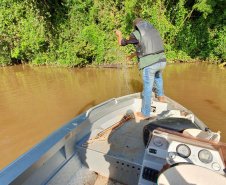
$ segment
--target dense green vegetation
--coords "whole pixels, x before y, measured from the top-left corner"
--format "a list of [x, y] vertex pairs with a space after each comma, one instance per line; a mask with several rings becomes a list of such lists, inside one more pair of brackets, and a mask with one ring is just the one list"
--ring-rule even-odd
[[124, 51], [128, 54], [132, 52], [133, 47], [118, 47], [115, 32], [119, 28], [125, 37], [131, 33], [132, 29], [132, 23], [135, 18], [140, 17], [151, 22], [160, 32], [164, 41], [168, 60], [183, 59], [197, 59], [222, 62], [226, 59], [225, 48], [225, 37], [226, 27], [224, 22], [226, 15], [224, 8], [224, 0], [118, 0], [1, 0], [0, 5], [0, 63], [5, 64], [27, 62], [34, 64], [57, 64], [69, 66], [81, 66], [93, 63], [116, 62], [118, 59], [118, 53], [123, 53]]

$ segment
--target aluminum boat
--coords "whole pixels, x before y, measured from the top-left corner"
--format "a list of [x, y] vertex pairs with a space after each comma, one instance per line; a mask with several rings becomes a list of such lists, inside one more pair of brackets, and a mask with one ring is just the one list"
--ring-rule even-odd
[[176, 102], [165, 96], [163, 102], [159, 102], [153, 93], [152, 100], [152, 106], [150, 118], [146, 120], [140, 120], [135, 114], [140, 111], [142, 103], [141, 93], [137, 93], [109, 100], [92, 108], [71, 120], [21, 156], [2, 170], [0, 172], [0, 185], [10, 184], [37, 185], [45, 184], [52, 185], [58, 185], [75, 184], [79, 185], [126, 184], [130, 185], [171, 184], [203, 184], [205, 179], [209, 183], [226, 184], [225, 172], [226, 150], [226, 145], [220, 142], [220, 134], [213, 132], [191, 112]]

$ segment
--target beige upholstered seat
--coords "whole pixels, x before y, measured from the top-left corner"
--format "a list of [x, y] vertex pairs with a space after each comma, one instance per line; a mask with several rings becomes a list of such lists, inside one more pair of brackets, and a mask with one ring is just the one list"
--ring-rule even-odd
[[159, 185], [225, 185], [226, 183], [226, 177], [223, 176], [215, 172], [205, 168], [199, 166], [188, 164], [182, 164], [170, 168], [164, 171], [159, 177], [157, 183]]

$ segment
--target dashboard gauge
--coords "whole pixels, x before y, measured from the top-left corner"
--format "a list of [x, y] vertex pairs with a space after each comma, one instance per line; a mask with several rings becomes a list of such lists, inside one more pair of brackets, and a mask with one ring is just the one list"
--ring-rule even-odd
[[181, 144], [177, 146], [176, 150], [179, 156], [184, 157], [182, 158], [186, 158], [190, 156], [191, 152], [190, 148], [188, 146], [184, 144]]
[[213, 156], [210, 151], [203, 149], [205, 150], [201, 150], [198, 155], [200, 161], [206, 164], [211, 163], [213, 159]]

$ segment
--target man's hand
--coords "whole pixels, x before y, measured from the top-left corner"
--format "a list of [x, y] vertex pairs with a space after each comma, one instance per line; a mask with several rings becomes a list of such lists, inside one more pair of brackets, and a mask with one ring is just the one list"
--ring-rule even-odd
[[121, 31], [117, 30], [116, 33], [116, 34], [118, 38], [118, 45], [121, 46], [122, 46], [121, 43], [122, 38], [121, 37]]
[[116, 33], [116, 34], [119, 38], [121, 35], [121, 31], [117, 30]]
[[128, 61], [131, 60], [130, 56], [126, 57], [127, 62]]

